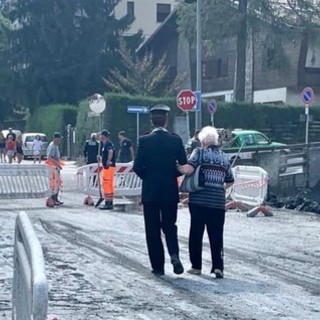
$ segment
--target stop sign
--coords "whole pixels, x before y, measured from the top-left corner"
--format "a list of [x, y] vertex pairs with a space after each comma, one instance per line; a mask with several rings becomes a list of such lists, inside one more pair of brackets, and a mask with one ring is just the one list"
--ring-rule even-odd
[[196, 108], [197, 100], [195, 93], [191, 90], [182, 90], [177, 96], [177, 105], [181, 110], [186, 111], [191, 111], [195, 109]]

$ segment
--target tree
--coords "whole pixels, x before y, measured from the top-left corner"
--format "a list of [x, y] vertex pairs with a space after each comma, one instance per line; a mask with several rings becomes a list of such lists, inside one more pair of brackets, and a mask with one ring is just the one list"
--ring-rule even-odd
[[[203, 22], [203, 42], [209, 51], [213, 51], [217, 42], [227, 36], [235, 36], [237, 39], [237, 59], [235, 83], [235, 101], [244, 101], [245, 81], [246, 72], [245, 68], [246, 58], [247, 36], [248, 28], [254, 31], [261, 26], [261, 22], [270, 29], [275, 38], [286, 37], [295, 37], [299, 36], [308, 30], [308, 33], [314, 35], [318, 32], [320, 13], [320, 0], [241, 0], [237, 1], [227, 0], [203, 0], [202, 20]], [[195, 15], [196, 11], [194, 3], [190, 4], [181, 5], [179, 9], [179, 29], [193, 44], [195, 37]]]
[[8, 65], [9, 53], [9, 48], [8, 37], [10, 30], [10, 21], [7, 19], [0, 13], [0, 122], [9, 114], [12, 112], [12, 96], [13, 92], [12, 92], [10, 84], [12, 81], [12, 73]]
[[11, 20], [15, 27], [11, 39], [11, 48], [12, 66], [19, 74], [17, 86], [22, 89], [25, 97], [24, 101], [31, 106], [59, 102], [75, 104], [82, 98], [88, 96], [95, 92], [103, 90], [103, 82], [101, 78], [106, 70], [117, 64], [117, 57], [115, 53], [118, 43], [119, 34], [126, 30], [133, 19], [127, 16], [121, 19], [116, 19], [114, 15], [114, 7], [120, 0], [79, 0], [75, 1], [55, 0], [16, 0], [12, 5], [10, 14]]
[[183, 75], [176, 76], [174, 80], [168, 85], [166, 83], [166, 78], [168, 74], [169, 68], [165, 63], [165, 55], [160, 58], [160, 60], [155, 63], [153, 53], [151, 52], [147, 52], [141, 57], [132, 52], [128, 47], [125, 40], [123, 38], [120, 42], [120, 46], [118, 51], [123, 65], [123, 72], [116, 68], [113, 69], [110, 76], [103, 79], [106, 85], [115, 92], [120, 93], [127, 93], [148, 96], [154, 96], [163, 95], [168, 96], [176, 94], [177, 90], [184, 79]]

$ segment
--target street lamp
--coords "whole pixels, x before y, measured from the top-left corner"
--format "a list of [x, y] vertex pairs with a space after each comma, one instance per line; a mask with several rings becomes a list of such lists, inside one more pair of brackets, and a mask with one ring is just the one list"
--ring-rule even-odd
[[[198, 91], [201, 93], [202, 87], [202, 78], [201, 80], [202, 74], [202, 33], [201, 22], [202, 4], [202, 0], [197, 0], [197, 12], [196, 27], [197, 32], [196, 51], [196, 91]], [[195, 126], [196, 130], [201, 129], [202, 125], [202, 119], [201, 100], [200, 103], [200, 110], [195, 113]], [[201, 94], [200, 95], [200, 100], [201, 98]]]

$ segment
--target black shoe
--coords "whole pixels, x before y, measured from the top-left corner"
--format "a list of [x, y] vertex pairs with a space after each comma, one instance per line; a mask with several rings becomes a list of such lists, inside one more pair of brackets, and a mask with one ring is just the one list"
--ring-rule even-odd
[[58, 200], [55, 200], [54, 203], [54, 205], [61, 205], [64, 203]]
[[183, 273], [184, 271], [183, 265], [182, 264], [178, 256], [178, 255], [175, 254], [171, 256], [171, 262], [173, 266], [173, 270], [175, 274], [179, 274], [178, 275]]
[[99, 207], [100, 210], [113, 210], [113, 204], [111, 203], [105, 203], [104, 205]]
[[164, 276], [164, 274], [165, 274], [163, 270], [152, 270], [151, 272], [156, 276]]

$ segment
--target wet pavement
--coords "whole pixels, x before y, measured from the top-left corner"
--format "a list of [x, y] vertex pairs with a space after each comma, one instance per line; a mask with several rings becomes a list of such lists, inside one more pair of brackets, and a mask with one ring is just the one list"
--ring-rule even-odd
[[[13, 269], [14, 220], [19, 210], [25, 210], [32, 221], [43, 248], [49, 287], [49, 314], [56, 314], [60, 320], [113, 319], [204, 319], [252, 319], [260, 320], [279, 319], [320, 320], [320, 215], [273, 208], [274, 217], [259, 216], [249, 219], [244, 213], [233, 211], [227, 213], [225, 231], [225, 279], [215, 279], [210, 276], [210, 255], [207, 235], [204, 239], [203, 264], [203, 276], [185, 274], [178, 276], [174, 275], [167, 255], [166, 276], [158, 278], [151, 275], [145, 242], [142, 212], [125, 213], [117, 211], [103, 211], [81, 205], [85, 196], [76, 190], [75, 166], [68, 162], [63, 171], [64, 183], [63, 200], [65, 204], [58, 208], [45, 208], [45, 199], [19, 200], [0, 200], [0, 319], [11, 320], [11, 292]], [[181, 257], [186, 269], [190, 266], [188, 258], [188, 239], [189, 217], [187, 208], [181, 208], [178, 221]]]

